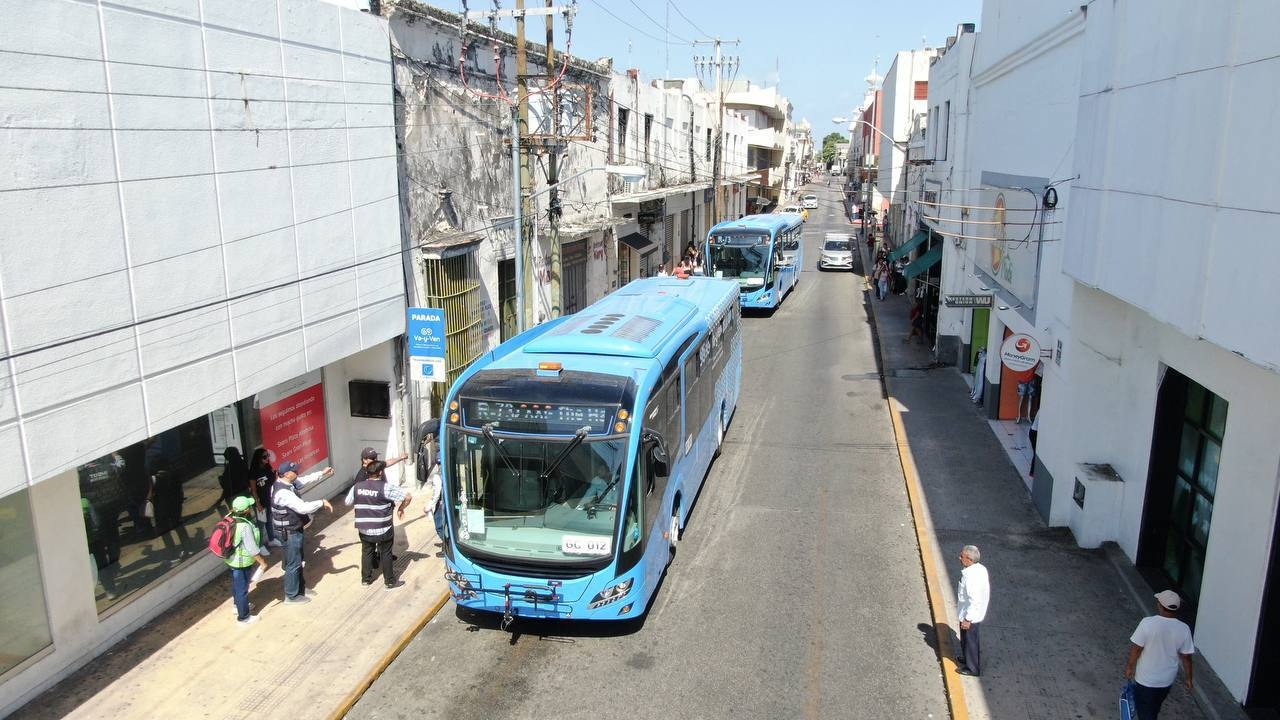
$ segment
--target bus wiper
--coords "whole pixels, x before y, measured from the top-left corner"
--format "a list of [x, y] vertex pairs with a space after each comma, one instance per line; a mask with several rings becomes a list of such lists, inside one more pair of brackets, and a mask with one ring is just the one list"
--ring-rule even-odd
[[594, 496], [592, 503], [585, 508], [589, 517], [593, 517], [602, 503], [602, 501], [612, 488], [618, 484], [622, 476], [621, 473], [615, 473], [615, 477], [602, 489]]
[[493, 433], [493, 423], [482, 425], [482, 434], [491, 442], [497, 453], [507, 467], [512, 473], [515, 478], [519, 479], [521, 475], [512, 462], [509, 456]]
[[584, 426], [576, 431], [574, 437], [559, 454], [555, 457], [553, 461], [538, 477], [539, 483], [544, 483], [574, 449], [583, 442], [590, 431], [590, 426]]

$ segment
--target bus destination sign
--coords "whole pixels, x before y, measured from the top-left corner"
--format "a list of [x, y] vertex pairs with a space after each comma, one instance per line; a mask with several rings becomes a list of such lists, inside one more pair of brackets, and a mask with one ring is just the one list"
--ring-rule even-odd
[[516, 432], [572, 434], [583, 427], [589, 427], [592, 434], [609, 433], [616, 406], [506, 402], [469, 399], [464, 402], [465, 424], [478, 427], [492, 423], [496, 428]]

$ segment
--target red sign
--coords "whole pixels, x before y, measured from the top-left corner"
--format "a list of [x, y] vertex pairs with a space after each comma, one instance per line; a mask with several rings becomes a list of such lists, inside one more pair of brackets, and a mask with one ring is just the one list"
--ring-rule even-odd
[[274, 454], [277, 464], [286, 461], [295, 461], [305, 471], [327, 460], [328, 456], [327, 435], [324, 407], [323, 384], [315, 384], [259, 409], [263, 446]]
[[1033, 368], [1040, 362], [1040, 347], [1037, 341], [1029, 335], [1023, 334], [1013, 334], [1006, 338], [1001, 347], [1001, 362], [1013, 372], [1023, 372]]

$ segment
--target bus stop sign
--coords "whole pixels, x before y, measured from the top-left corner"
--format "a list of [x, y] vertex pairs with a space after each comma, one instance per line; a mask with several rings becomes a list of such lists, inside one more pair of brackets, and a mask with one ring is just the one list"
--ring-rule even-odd
[[446, 330], [443, 310], [438, 308], [424, 308], [412, 307], [407, 309], [407, 325], [408, 351], [413, 377], [418, 380], [433, 382], [446, 381]]

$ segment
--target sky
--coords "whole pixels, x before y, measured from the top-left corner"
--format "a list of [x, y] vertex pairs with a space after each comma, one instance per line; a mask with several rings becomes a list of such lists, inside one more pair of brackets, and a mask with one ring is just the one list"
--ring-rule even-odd
[[[832, 117], [847, 116], [862, 100], [867, 77], [879, 56], [879, 75], [887, 74], [895, 52], [942, 45], [961, 22], [980, 22], [981, 0], [899, 0], [895, 2], [869, 2], [865, 0], [735, 0], [580, 0], [573, 27], [573, 55], [589, 59], [613, 57], [615, 70], [637, 67], [643, 80], [670, 77], [695, 77], [693, 55], [712, 55], [713, 46], [690, 46], [687, 41], [717, 36], [724, 40], [742, 40], [737, 47], [725, 45], [722, 53], [742, 58], [738, 78], [767, 85], [780, 84], [782, 93], [793, 102], [793, 120], [809, 119], [817, 145], [828, 132], [848, 130], [832, 122]], [[563, 49], [563, 28], [557, 23], [556, 45]], [[527, 8], [544, 3], [526, 0]], [[502, 1], [503, 8], [514, 7], [514, 2]]]

